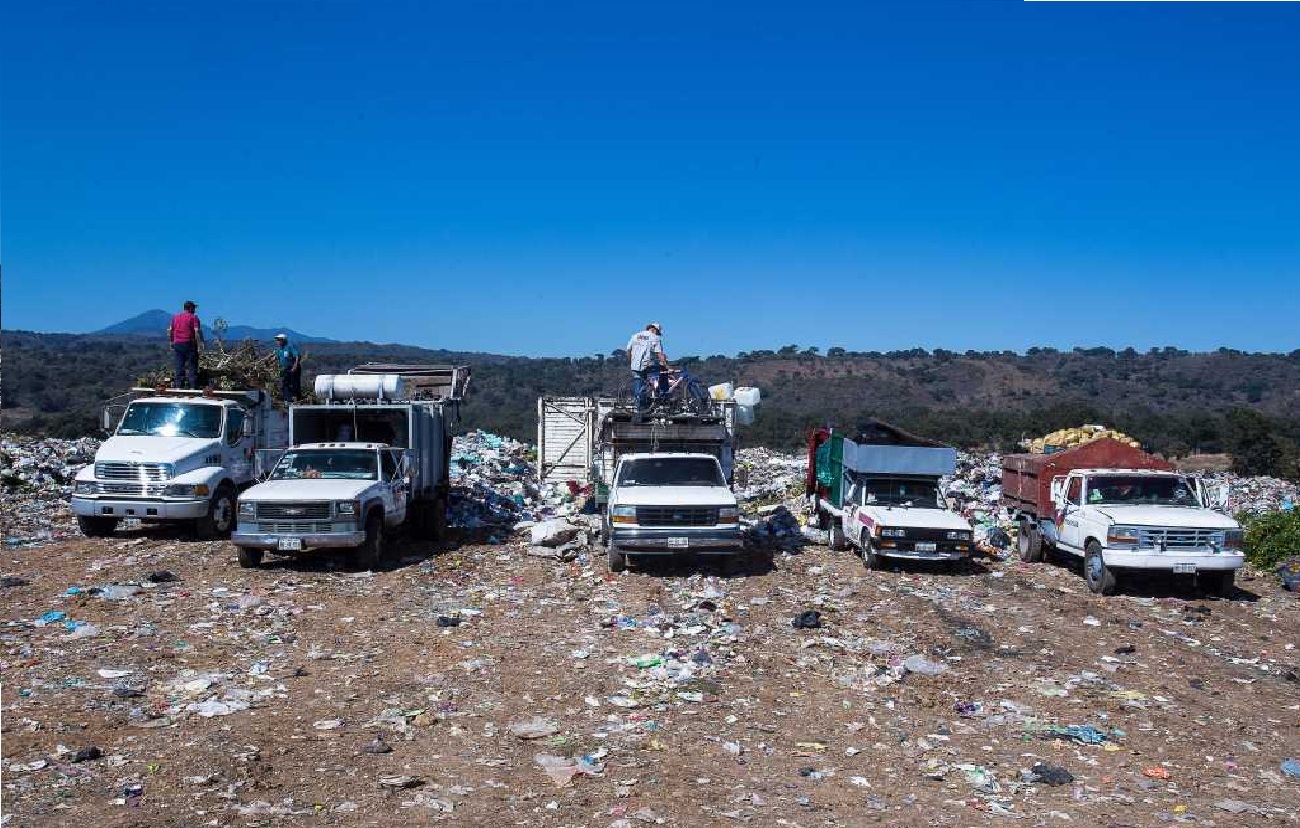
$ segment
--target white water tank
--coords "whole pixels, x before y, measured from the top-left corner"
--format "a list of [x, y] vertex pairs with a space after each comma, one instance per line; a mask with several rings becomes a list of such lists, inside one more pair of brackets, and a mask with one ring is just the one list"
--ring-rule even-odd
[[315, 394], [319, 397], [330, 399], [406, 399], [408, 395], [408, 383], [402, 376], [393, 374], [381, 375], [320, 375], [315, 378]]
[[759, 389], [755, 387], [746, 387], [742, 386], [735, 389], [734, 398], [737, 404], [741, 406], [753, 407], [759, 404], [761, 397]]

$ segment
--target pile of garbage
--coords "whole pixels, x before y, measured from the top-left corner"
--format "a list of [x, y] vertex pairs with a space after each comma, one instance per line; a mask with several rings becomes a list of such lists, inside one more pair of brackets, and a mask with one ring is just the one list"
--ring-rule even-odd
[[[259, 351], [257, 344], [252, 340], [244, 340], [227, 348], [226, 343], [218, 338], [213, 347], [204, 349], [199, 356], [200, 382], [217, 390], [238, 390], [248, 388], [265, 388], [278, 402], [281, 385], [280, 372], [275, 355], [272, 351]], [[138, 377], [137, 381], [140, 386], [151, 388], [170, 386], [174, 378], [174, 368], [170, 366], [162, 366]]]
[[743, 504], [768, 501], [780, 502], [800, 496], [803, 492], [806, 462], [806, 456], [796, 453], [782, 453], [763, 448], [741, 448], [735, 454], [734, 461], [737, 499]]
[[6, 545], [13, 546], [35, 544], [75, 534], [75, 521], [67, 506], [75, 476], [81, 468], [92, 462], [100, 441], [92, 438], [75, 439], [33, 438], [4, 435], [0, 437], [0, 526]]
[[1025, 441], [1022, 445], [1032, 453], [1038, 454], [1062, 451], [1104, 438], [1111, 438], [1135, 448], [1140, 448], [1139, 442], [1125, 433], [1096, 424], [1086, 424], [1078, 427], [1061, 429], [1039, 438]]

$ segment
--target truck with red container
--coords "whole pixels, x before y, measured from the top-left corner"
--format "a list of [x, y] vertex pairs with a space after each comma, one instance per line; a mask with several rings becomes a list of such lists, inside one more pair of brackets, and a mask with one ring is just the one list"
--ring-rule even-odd
[[1244, 564], [1242, 530], [1234, 519], [1209, 509], [1201, 481], [1179, 473], [1167, 461], [1113, 438], [1101, 438], [1062, 452], [1003, 456], [1002, 466], [1002, 504], [1018, 527], [1017, 548], [1022, 561], [1041, 561], [1048, 549], [1083, 558], [1086, 583], [1094, 594], [1113, 594], [1126, 573], [1142, 570], [1194, 575], [1202, 589], [1223, 595], [1233, 592], [1235, 571]]

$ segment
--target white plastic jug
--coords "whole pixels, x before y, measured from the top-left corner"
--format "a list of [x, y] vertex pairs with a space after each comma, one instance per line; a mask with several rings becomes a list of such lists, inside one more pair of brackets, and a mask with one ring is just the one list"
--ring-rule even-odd
[[755, 410], [753, 406], [738, 405], [736, 408], [736, 423], [739, 425], [750, 425], [754, 423], [755, 419]]
[[759, 404], [761, 396], [759, 389], [755, 387], [740, 387], [735, 389], [734, 396], [736, 403], [740, 406], [752, 407]]
[[726, 400], [731, 399], [735, 390], [734, 384], [730, 382], [725, 382], [720, 384], [711, 386], [708, 389], [710, 397], [715, 400]]

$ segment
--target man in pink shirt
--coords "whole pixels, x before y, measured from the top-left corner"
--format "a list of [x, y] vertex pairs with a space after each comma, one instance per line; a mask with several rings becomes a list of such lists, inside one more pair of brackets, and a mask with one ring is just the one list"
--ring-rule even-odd
[[194, 389], [198, 387], [198, 355], [203, 342], [201, 323], [195, 312], [197, 305], [192, 301], [186, 301], [183, 306], [183, 311], [173, 316], [168, 328], [168, 340], [172, 347], [174, 356], [174, 387]]

